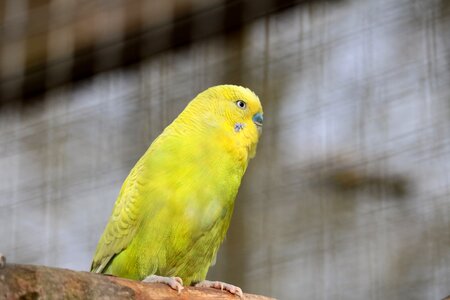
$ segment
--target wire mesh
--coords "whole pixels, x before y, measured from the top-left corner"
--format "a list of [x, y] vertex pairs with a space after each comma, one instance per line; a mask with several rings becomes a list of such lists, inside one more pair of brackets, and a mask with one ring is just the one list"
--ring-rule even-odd
[[329, 2], [311, 1], [259, 20], [234, 33], [198, 41], [189, 46], [156, 55], [131, 69], [107, 72], [77, 85], [48, 90], [42, 101], [25, 104], [10, 103], [0, 106], [0, 250], [11, 262], [43, 264], [87, 271], [94, 250], [125, 176], [150, 143], [198, 92], [214, 84], [235, 83], [251, 87], [262, 98], [265, 114], [264, 130], [256, 158], [251, 162], [238, 197], [231, 228], [210, 276], [239, 285], [246, 291], [288, 299], [441, 299], [450, 293], [450, 233], [450, 176], [449, 38], [450, 6], [444, 1], [348, 1]]

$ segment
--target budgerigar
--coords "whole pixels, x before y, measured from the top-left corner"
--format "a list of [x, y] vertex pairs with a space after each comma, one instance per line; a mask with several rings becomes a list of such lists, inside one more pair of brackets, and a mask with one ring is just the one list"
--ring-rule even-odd
[[213, 262], [229, 226], [238, 189], [250, 159], [254, 157], [263, 122], [263, 113], [261, 104], [257, 96], [249, 89], [233, 85], [221, 85], [207, 89], [194, 98], [181, 113], [155, 140], [133, 168], [123, 184], [109, 220], [99, 242], [92, 262], [91, 271], [149, 282], [163, 282], [180, 292], [184, 284], [225, 289], [234, 294], [242, 295], [241, 289], [230, 284], [205, 280], [208, 269]]

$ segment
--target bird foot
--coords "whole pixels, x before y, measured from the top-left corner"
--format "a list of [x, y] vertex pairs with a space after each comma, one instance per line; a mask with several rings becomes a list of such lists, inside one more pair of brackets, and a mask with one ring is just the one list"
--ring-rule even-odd
[[6, 257], [4, 256], [0, 253], [0, 268], [3, 268], [6, 264]]
[[241, 299], [243, 295], [242, 289], [236, 286], [226, 283], [218, 281], [213, 281], [205, 280], [196, 284], [195, 287], [205, 287], [218, 289], [222, 290], [226, 290], [232, 294], [239, 296]]
[[179, 277], [167, 277], [155, 275], [151, 275], [147, 277], [141, 282], [154, 283], [163, 283], [169, 285], [172, 289], [177, 290], [177, 291], [179, 295], [184, 288], [182, 279]]

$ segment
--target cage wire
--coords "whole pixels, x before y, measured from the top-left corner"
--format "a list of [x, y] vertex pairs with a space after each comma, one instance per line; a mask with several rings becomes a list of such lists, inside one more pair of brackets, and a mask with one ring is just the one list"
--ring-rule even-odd
[[[246, 85], [259, 95], [264, 107], [265, 123], [256, 158], [251, 161], [239, 193], [230, 229], [209, 277], [237, 284], [246, 291], [286, 299], [441, 299], [450, 293], [450, 202], [450, 136], [449, 41], [450, 7], [446, 1], [308, 1], [257, 20], [232, 33], [199, 40], [187, 46], [158, 53], [131, 68], [101, 73], [79, 83], [47, 90], [40, 101], [10, 101], [0, 105], [0, 250], [10, 262], [40, 264], [87, 271], [93, 254], [125, 176], [151, 142], [180, 112], [197, 93], [212, 85], [230, 83]], [[28, 1], [6, 1], [2, 27], [20, 33], [26, 14], [8, 14]], [[18, 45], [2, 45], [2, 71], [9, 72], [14, 59], [21, 56]], [[109, 2], [99, 1], [103, 5], [120, 5], [120, 1]]]

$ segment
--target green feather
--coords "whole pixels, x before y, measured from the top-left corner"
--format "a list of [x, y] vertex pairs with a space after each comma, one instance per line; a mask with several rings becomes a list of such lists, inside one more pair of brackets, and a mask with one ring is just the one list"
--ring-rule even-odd
[[[248, 162], [250, 150], [254, 149], [259, 135], [256, 127], [244, 128], [249, 132], [236, 132], [231, 124], [236, 121], [244, 122], [255, 113], [261, 112], [261, 107], [256, 96], [247, 89], [231, 86], [220, 86], [201, 93], [169, 127], [157, 138], [131, 171], [123, 185], [106, 228], [98, 244], [90, 271], [140, 280], [152, 274], [163, 276], [179, 276], [188, 285], [205, 279], [208, 269], [215, 259], [218, 249], [224, 238], [229, 225], [237, 192]], [[230, 114], [222, 113], [236, 97], [246, 100], [255, 107], [246, 117], [239, 111]], [[218, 88], [224, 89], [224, 97], [230, 97], [229, 102], [217, 97]]]

